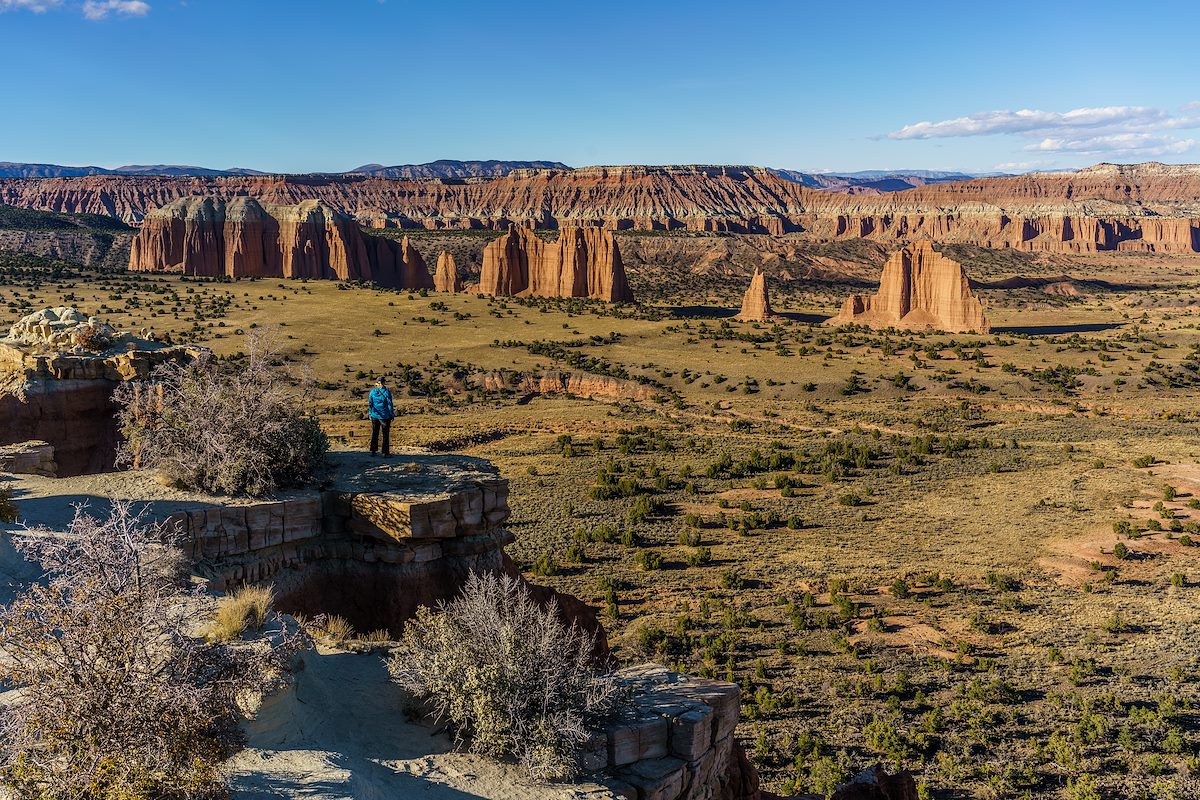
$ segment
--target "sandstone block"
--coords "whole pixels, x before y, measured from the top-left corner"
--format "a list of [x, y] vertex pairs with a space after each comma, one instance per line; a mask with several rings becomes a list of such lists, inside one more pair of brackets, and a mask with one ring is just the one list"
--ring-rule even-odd
[[352, 501], [351, 529], [360, 534], [395, 540], [452, 538], [458, 534], [458, 526], [452, 511], [452, 500], [448, 498], [413, 502], [385, 494], [357, 494]]
[[34, 440], [0, 447], [0, 471], [15, 474], [29, 474], [47, 477], [57, 477], [58, 466], [55, 460], [54, 448], [46, 441]]
[[667, 719], [659, 715], [649, 714], [630, 720], [618, 722], [607, 728], [609, 764], [613, 766], [621, 766], [646, 759], [657, 758], [667, 755], [669, 748], [669, 727]]
[[701, 757], [712, 745], [712, 728], [715, 717], [713, 707], [706, 705], [700, 705], [670, 718], [670, 744], [672, 754], [688, 761], [693, 761]]
[[676, 800], [683, 794], [687, 773], [687, 764], [677, 758], [663, 757], [639, 761], [622, 772], [622, 777], [639, 788], [641, 800]]

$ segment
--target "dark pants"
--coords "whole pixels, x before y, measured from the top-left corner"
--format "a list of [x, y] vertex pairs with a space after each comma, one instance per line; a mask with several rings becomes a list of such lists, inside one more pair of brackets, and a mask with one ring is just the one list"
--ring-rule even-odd
[[372, 432], [370, 446], [370, 450], [372, 454], [376, 453], [378, 449], [380, 431], [382, 430], [382, 453], [386, 456], [390, 455], [390, 430], [391, 420], [386, 420], [372, 419]]

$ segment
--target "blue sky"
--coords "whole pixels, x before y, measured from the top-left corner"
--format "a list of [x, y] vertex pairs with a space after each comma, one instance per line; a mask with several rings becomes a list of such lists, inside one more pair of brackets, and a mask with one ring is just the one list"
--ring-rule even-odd
[[323, 0], [0, 0], [0, 58], [6, 119], [0, 119], [0, 160], [99, 165], [170, 163], [285, 171], [345, 170], [368, 162], [395, 164], [447, 158], [549, 159], [574, 164], [736, 163], [813, 170], [921, 168], [990, 171], [1082, 166], [1100, 161], [1200, 162], [1200, 58], [1194, 37], [1200, 22], [1200, 2], [1036, 2], [694, 2]]

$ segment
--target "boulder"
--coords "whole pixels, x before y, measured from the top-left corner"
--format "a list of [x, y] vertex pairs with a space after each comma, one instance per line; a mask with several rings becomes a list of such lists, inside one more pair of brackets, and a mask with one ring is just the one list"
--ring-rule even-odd
[[71, 307], [63, 306], [39, 310], [23, 317], [11, 326], [8, 336], [0, 342], [31, 352], [67, 352], [80, 353], [99, 352], [109, 349], [117, 335], [113, 328], [94, 317], [90, 317]]
[[934, 251], [931, 242], [921, 241], [908, 246], [893, 254], [885, 264], [878, 292], [874, 295], [852, 295], [846, 299], [839, 314], [827, 322], [833, 325], [861, 324], [876, 328], [896, 328], [906, 330], [938, 330], [954, 333], [988, 333], [990, 328], [982, 305], [971, 291], [968, 280], [960, 264]]

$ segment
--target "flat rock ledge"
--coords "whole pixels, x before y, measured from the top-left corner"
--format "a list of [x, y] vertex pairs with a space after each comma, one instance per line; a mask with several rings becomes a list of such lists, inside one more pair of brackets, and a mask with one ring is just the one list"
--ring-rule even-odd
[[617, 677], [630, 691], [632, 701], [625, 714], [593, 737], [581, 754], [585, 770], [605, 772], [599, 782], [610, 788], [615, 796], [629, 800], [701, 800], [739, 796], [737, 788], [731, 785], [731, 767], [735, 758], [733, 733], [740, 714], [740, 693], [736, 684], [689, 677], [652, 664], [620, 670]]
[[0, 446], [0, 472], [14, 474], [36, 475], [46, 477], [56, 477], [58, 468], [55, 460], [54, 449], [48, 442], [36, 440], [9, 445]]

